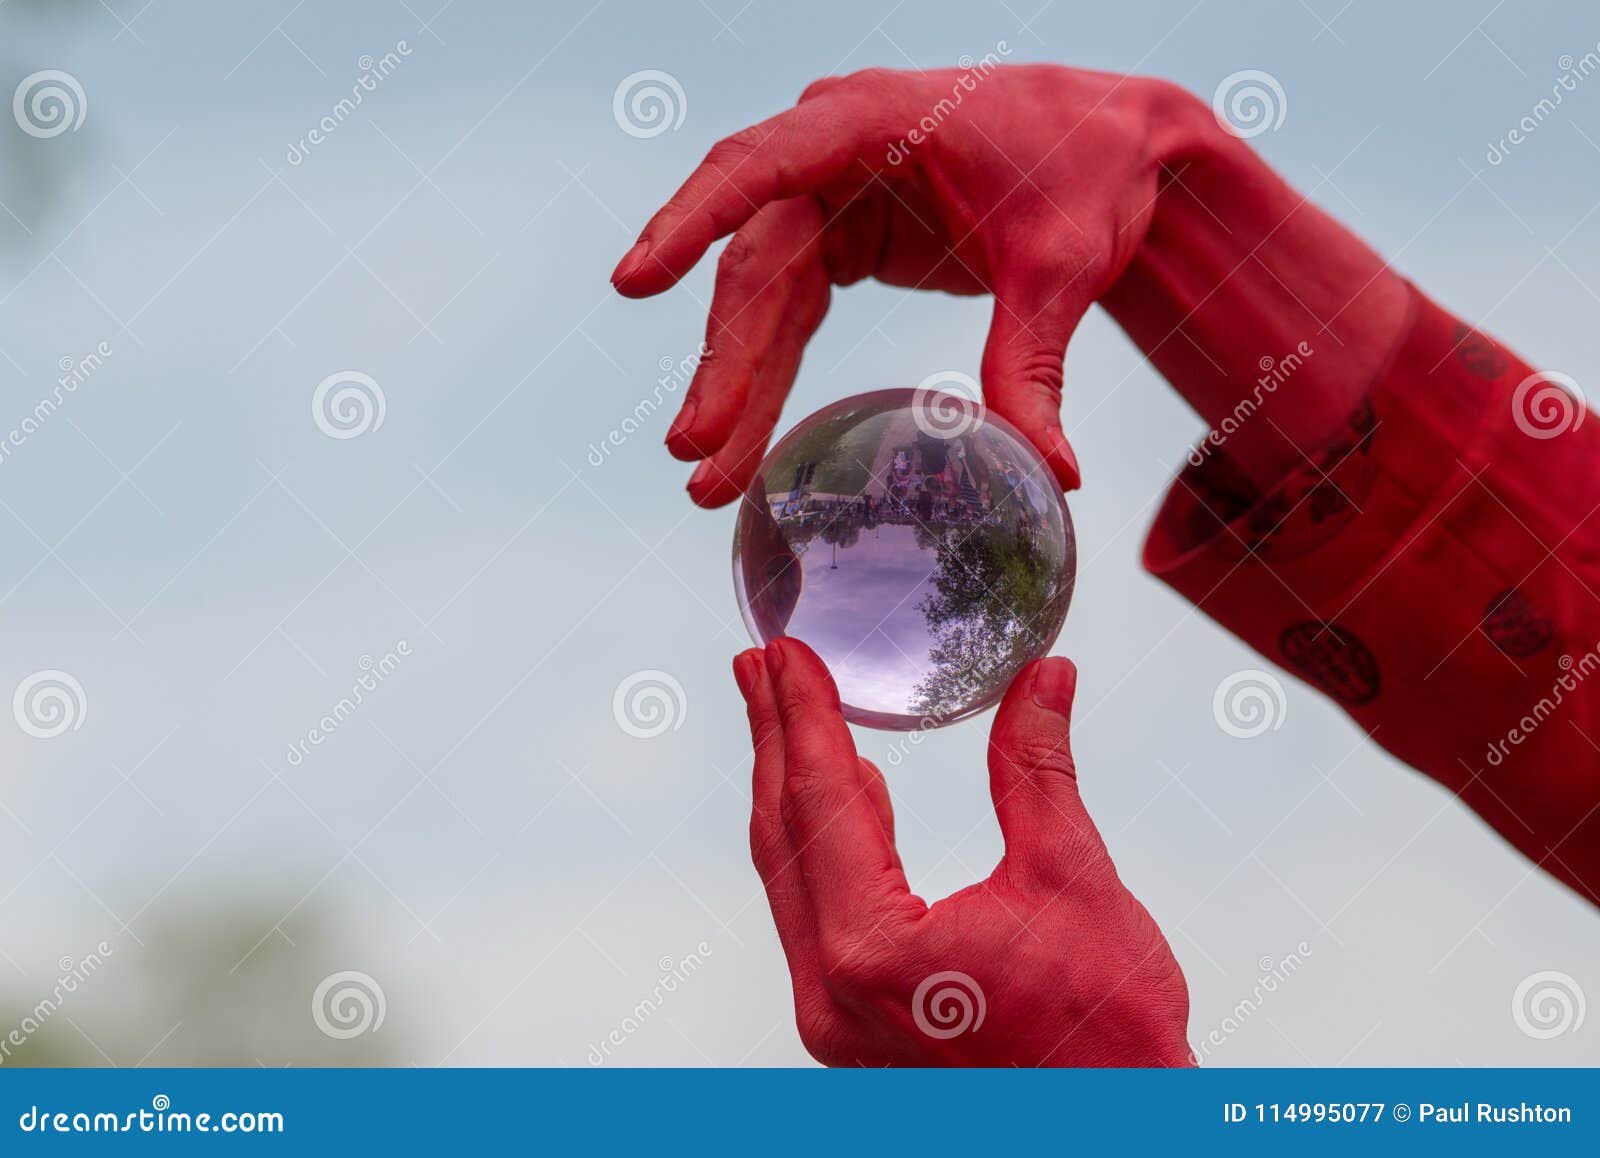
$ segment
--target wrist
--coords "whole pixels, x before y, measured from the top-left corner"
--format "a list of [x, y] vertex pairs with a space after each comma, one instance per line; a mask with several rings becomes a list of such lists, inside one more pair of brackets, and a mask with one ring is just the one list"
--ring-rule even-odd
[[1221, 127], [1209, 105], [1173, 85], [1152, 81], [1147, 95], [1149, 164], [1156, 170], [1157, 189], [1142, 242], [1102, 303], [1162, 374], [1214, 429], [1230, 425], [1229, 454], [1258, 485], [1273, 483], [1332, 438], [1364, 396], [1407, 318], [1408, 289], [1377, 253], [1280, 178], [1247, 144]]

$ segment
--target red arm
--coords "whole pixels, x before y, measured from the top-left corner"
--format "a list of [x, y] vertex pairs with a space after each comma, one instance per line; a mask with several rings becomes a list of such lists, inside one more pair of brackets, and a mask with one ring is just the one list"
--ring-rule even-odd
[[[1369, 395], [1341, 429], [1275, 485], [1257, 490], [1231, 462], [1228, 444], [1200, 447], [1159, 513], [1145, 549], [1145, 565], [1246, 642], [1336, 700], [1380, 745], [1449, 788], [1521, 852], [1593, 901], [1600, 902], [1600, 522], [1600, 423], [1587, 419], [1575, 394], [1414, 292], [1401, 332]], [[1285, 385], [1252, 422], [1294, 402]]]
[[[831, 288], [869, 277], [899, 286], [991, 295], [997, 304], [981, 367], [986, 403], [1029, 435], [1064, 488], [1077, 486], [1080, 472], [1059, 415], [1067, 341], [1087, 308], [1099, 301], [1214, 430], [1170, 493], [1146, 545], [1146, 565], [1228, 628], [1338, 701], [1381, 745], [1448, 787], [1539, 865], [1598, 902], [1600, 895], [1600, 539], [1590, 521], [1600, 506], [1600, 435], [1570, 394], [1418, 294], [1365, 245], [1281, 180], [1200, 101], [1163, 82], [1035, 66], [909, 74], [876, 70], [812, 84], [799, 106], [720, 142], [644, 230], [613, 276], [619, 291], [638, 298], [668, 289], [722, 236], [734, 235], [720, 260], [704, 359], [666, 441], [676, 457], [699, 461], [688, 492], [702, 506], [731, 502], [753, 476]], [[985, 885], [929, 908], [910, 894], [892, 846], [892, 818], [880, 778], [855, 756], [820, 664], [785, 642], [764, 666], [752, 652], [737, 661], [757, 749], [754, 849], [794, 973], [798, 1017], [814, 1052], [829, 1060], [1178, 1064], [1187, 994], [1163, 938], [1119, 881], [1079, 802], [1066, 739], [1071, 681], [1054, 660], [1022, 673], [996, 717], [990, 764], [1008, 855]], [[968, 981], [988, 969], [1014, 1015], [953, 1046], [907, 1015], [925, 984], [955, 961]], [[1019, 959], [1003, 910], [1037, 911], [1057, 936]], [[1034, 875], [1054, 847], [1072, 863]], [[1048, 803], [1031, 818], [1005, 805]], [[1077, 960], [1073, 985], [1056, 981]]]

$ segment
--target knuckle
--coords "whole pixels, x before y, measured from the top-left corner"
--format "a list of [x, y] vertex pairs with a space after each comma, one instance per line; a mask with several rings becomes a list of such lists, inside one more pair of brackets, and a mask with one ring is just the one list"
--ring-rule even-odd
[[[768, 705], [757, 705], [751, 707], [747, 713], [752, 733], [753, 746], [758, 758], [769, 748], [781, 743], [781, 725], [775, 710]], [[702, 363], [707, 359], [703, 358]]]
[[1024, 341], [985, 356], [983, 371], [986, 398], [997, 411], [1015, 420], [1024, 416], [1023, 409], [1036, 404], [1035, 390], [1048, 402], [1059, 407], [1064, 388], [1064, 355], [1036, 340], [1024, 336]]
[[843, 79], [854, 97], [859, 115], [882, 127], [903, 127], [916, 118], [927, 103], [925, 80], [917, 74], [883, 67], [870, 67], [848, 75]]
[[780, 688], [778, 693], [781, 712], [785, 718], [797, 721], [819, 719], [826, 713], [838, 714], [841, 706], [836, 685], [830, 673], [823, 672], [819, 677], [798, 679], [788, 683]]
[[754, 153], [763, 139], [763, 133], [759, 126], [749, 126], [716, 142], [706, 154], [704, 165], [722, 172], [731, 171]]
[[718, 260], [718, 273], [729, 278], [735, 276], [748, 267], [758, 256], [760, 248], [752, 238], [743, 232], [736, 232], [729, 240]]
[[880, 66], [875, 66], [856, 71], [843, 78], [844, 82], [856, 87], [879, 90], [892, 87], [903, 82], [906, 75], [900, 71]]
[[780, 794], [780, 815], [785, 824], [793, 824], [798, 817], [838, 807], [837, 795], [825, 778], [812, 771], [791, 768], [785, 777]]
[[1212, 110], [1202, 98], [1178, 83], [1159, 77], [1141, 76], [1130, 78], [1119, 94], [1122, 103], [1147, 116], [1150, 112], [1168, 116], [1212, 116]]
[[1004, 744], [990, 743], [990, 763], [997, 763], [1001, 769], [1014, 775], [1019, 774], [1027, 781], [1055, 778], [1076, 779], [1075, 765], [1065, 735], [1055, 737], [1040, 731], [1029, 730], [1018, 732], [1006, 737]]
[[[776, 830], [772, 819], [759, 803], [753, 808], [749, 831], [749, 839], [753, 862], [760, 872], [764, 885], [770, 887], [786, 867], [784, 856], [786, 843]], [[770, 874], [764, 866], [776, 866]]]
[[[1099, 252], [1081, 243], [1074, 237], [1061, 237], [1053, 205], [1040, 205], [1019, 213], [1016, 223], [1021, 236], [1015, 239], [1016, 249], [1011, 251], [1012, 238], [1007, 239], [1007, 267], [1021, 284], [1030, 287], [1047, 287], [1051, 302], [1041, 311], [1040, 323], [1046, 321], [1076, 296], [1071, 287], [1092, 273], [1097, 262], [1101, 260]], [[1041, 230], [1054, 237], [1051, 245], [1039, 246], [1036, 239]]]
[[1016, 366], [1016, 371], [1023, 381], [1045, 390], [1053, 400], [1060, 401], [1064, 386], [1064, 353], [1040, 339], [1038, 343], [1030, 342], [1023, 352]]
[[888, 971], [883, 962], [873, 955], [870, 944], [865, 939], [837, 938], [819, 945], [818, 962], [825, 988], [839, 1001], [858, 1003], [884, 991], [887, 983]]
[[799, 99], [801, 103], [824, 95], [827, 92], [838, 87], [847, 79], [835, 76], [827, 76], [815, 80], [808, 84], [802, 92]]

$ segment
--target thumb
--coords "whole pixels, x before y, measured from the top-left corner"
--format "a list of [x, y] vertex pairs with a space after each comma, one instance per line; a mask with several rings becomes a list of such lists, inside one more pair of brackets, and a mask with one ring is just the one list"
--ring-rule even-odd
[[1014, 871], [1064, 887], [1090, 862], [1108, 855], [1099, 833], [1082, 802], [1070, 742], [1070, 716], [1078, 674], [1073, 663], [1063, 657], [1051, 657], [1032, 663], [1021, 671], [999, 707], [991, 732], [988, 755], [992, 796], [1005, 844], [1007, 865]]
[[1063, 289], [1059, 280], [1030, 274], [996, 286], [994, 312], [982, 361], [981, 374], [986, 405], [1018, 428], [1038, 450], [1064, 491], [1076, 490], [1082, 482], [1076, 457], [1065, 436], [1060, 418], [1065, 353], [1068, 341], [1089, 304], [1070, 285]]

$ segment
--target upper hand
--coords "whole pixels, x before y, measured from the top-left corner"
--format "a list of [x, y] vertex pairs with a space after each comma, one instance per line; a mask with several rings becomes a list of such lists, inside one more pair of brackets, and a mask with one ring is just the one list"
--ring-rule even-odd
[[786, 637], [737, 657], [733, 669], [747, 703], [755, 750], [751, 843], [792, 976], [800, 1038], [814, 1058], [835, 1065], [1188, 1065], [1186, 984], [1167, 942], [1146, 910], [1123, 885], [1080, 798], [1067, 734], [1077, 671], [1065, 658], [1039, 660], [1020, 672], [995, 716], [989, 747], [989, 779], [1006, 852], [989, 878], [931, 906], [911, 893], [894, 844], [894, 817], [881, 773], [855, 751], [833, 681], [813, 651]]
[[1087, 309], [1118, 278], [1148, 229], [1163, 153], [1176, 138], [1168, 131], [1199, 103], [1164, 82], [1041, 65], [924, 72], [869, 71], [812, 83], [797, 106], [720, 141], [651, 222], [612, 276], [619, 291], [634, 298], [662, 292], [684, 277], [717, 238], [734, 234], [719, 262], [703, 359], [666, 441], [670, 453], [683, 460], [706, 460], [688, 485], [693, 501], [710, 507], [728, 502], [746, 487], [764, 453], [806, 343], [826, 312], [831, 288], [871, 277], [899, 286], [995, 296], [995, 310], [981, 369], [985, 401], [1032, 439], [1064, 489], [1076, 488], [1080, 474], [1059, 417], [1064, 356], [1069, 337]]

